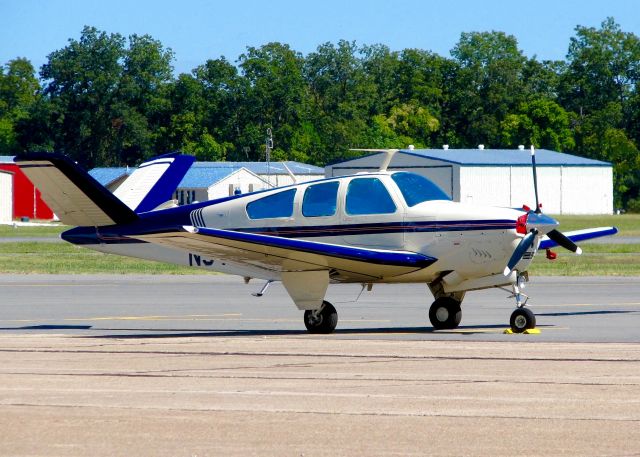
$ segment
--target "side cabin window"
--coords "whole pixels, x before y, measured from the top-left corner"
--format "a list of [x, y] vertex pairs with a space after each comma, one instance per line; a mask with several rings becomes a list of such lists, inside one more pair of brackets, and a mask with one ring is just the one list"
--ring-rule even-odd
[[308, 186], [304, 195], [302, 207], [302, 214], [306, 217], [312, 217], [331, 216], [335, 214], [339, 182], [328, 182]]
[[393, 173], [392, 178], [399, 188], [408, 206], [412, 207], [425, 201], [438, 200], [451, 200], [451, 198], [438, 186], [428, 179], [418, 174], [406, 172]]
[[270, 195], [254, 201], [247, 204], [246, 211], [250, 219], [284, 218], [292, 216], [294, 199], [296, 191], [294, 188], [289, 190]]
[[383, 183], [377, 178], [354, 178], [349, 184], [346, 196], [346, 213], [350, 215], [381, 214], [387, 214], [396, 212], [396, 206]]

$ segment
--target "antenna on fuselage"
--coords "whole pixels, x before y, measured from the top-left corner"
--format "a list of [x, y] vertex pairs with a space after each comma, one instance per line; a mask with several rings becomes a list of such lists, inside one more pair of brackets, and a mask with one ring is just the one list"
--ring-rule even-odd
[[387, 169], [393, 157], [400, 149], [350, 149], [350, 151], [378, 152], [386, 154], [380, 166], [378, 171], [383, 172], [387, 171]]

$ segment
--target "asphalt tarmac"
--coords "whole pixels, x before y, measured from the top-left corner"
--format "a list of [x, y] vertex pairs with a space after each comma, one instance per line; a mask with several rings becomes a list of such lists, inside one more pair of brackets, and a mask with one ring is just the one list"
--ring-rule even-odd
[[454, 332], [431, 331], [426, 312], [432, 299], [425, 285], [376, 286], [357, 300], [359, 286], [330, 286], [329, 297], [341, 314], [337, 332], [331, 335], [307, 335], [298, 311], [277, 283], [261, 299], [249, 295], [262, 285], [227, 276], [86, 276], [4, 275], [0, 279], [0, 455], [94, 455], [204, 456], [289, 455], [293, 456], [432, 455], [640, 455], [640, 281], [636, 278], [533, 278], [527, 290], [542, 333], [534, 335], [504, 335], [513, 304], [503, 290], [470, 292], [464, 300], [462, 326]]
[[[240, 277], [221, 275], [162, 276], [140, 275], [1, 275], [0, 280], [0, 332], [7, 334], [58, 334], [109, 337], [191, 336], [296, 335], [306, 334], [301, 311], [297, 310], [280, 283], [273, 284], [262, 298], [256, 298], [250, 294], [259, 290], [263, 283], [255, 280], [246, 286]], [[503, 335], [515, 304], [508, 291], [497, 289], [469, 292], [464, 300], [461, 326], [453, 331], [433, 331], [428, 320], [428, 308], [433, 299], [426, 286], [421, 284], [397, 285], [374, 285], [372, 292], [364, 291], [358, 300], [360, 285], [330, 285], [327, 298], [339, 312], [338, 328], [332, 338], [345, 339], [504, 341], [522, 340], [531, 341], [598, 342], [640, 342], [640, 279], [632, 277], [543, 277], [532, 279], [524, 291], [531, 297], [528, 305], [536, 314], [540, 335]]]

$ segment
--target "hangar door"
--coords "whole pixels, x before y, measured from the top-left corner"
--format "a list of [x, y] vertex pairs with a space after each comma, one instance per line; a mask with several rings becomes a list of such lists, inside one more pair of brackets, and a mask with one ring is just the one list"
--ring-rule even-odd
[[13, 218], [13, 175], [12, 173], [0, 170], [0, 223], [10, 223]]

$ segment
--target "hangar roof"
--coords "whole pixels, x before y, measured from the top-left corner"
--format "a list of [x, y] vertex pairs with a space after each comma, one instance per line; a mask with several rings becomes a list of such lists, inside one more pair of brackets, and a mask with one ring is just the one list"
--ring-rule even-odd
[[[531, 166], [531, 157], [529, 149], [429, 149], [416, 149], [412, 150], [404, 149], [400, 153], [466, 166]], [[610, 167], [611, 163], [544, 149], [536, 149], [536, 164], [540, 166], [587, 166]], [[350, 159], [337, 163], [343, 163], [355, 159]], [[373, 153], [372, 155], [381, 153]]]
[[[256, 175], [266, 175], [268, 171], [267, 162], [195, 162], [187, 172], [178, 187], [183, 188], [207, 188], [243, 168]], [[136, 168], [116, 167], [98, 167], [91, 170], [89, 174], [102, 184], [106, 186], [125, 174], [131, 174]], [[324, 168], [293, 161], [286, 161], [286, 165], [295, 175], [319, 175], [324, 178]], [[271, 162], [270, 167], [271, 174], [288, 174], [281, 162]], [[14, 162], [11, 156], [9, 161]], [[0, 156], [1, 161], [4, 156]]]
[[100, 183], [105, 186], [107, 186], [124, 175], [129, 175], [135, 170], [128, 167], [98, 167], [89, 171], [89, 174]]
[[192, 167], [187, 173], [178, 186], [178, 188], [208, 188], [228, 177], [243, 170], [254, 176], [257, 180], [264, 181], [260, 177], [243, 167], [239, 168], [225, 167]]
[[[241, 168], [245, 168], [254, 173], [262, 175], [268, 173], [268, 169], [273, 174], [289, 174], [281, 162], [271, 162], [268, 168], [266, 162], [195, 162], [191, 167], [190, 171], [197, 168], [228, 169], [236, 170]], [[324, 169], [320, 167], [293, 161], [285, 161], [287, 166], [295, 175], [320, 175], [324, 176]]]

